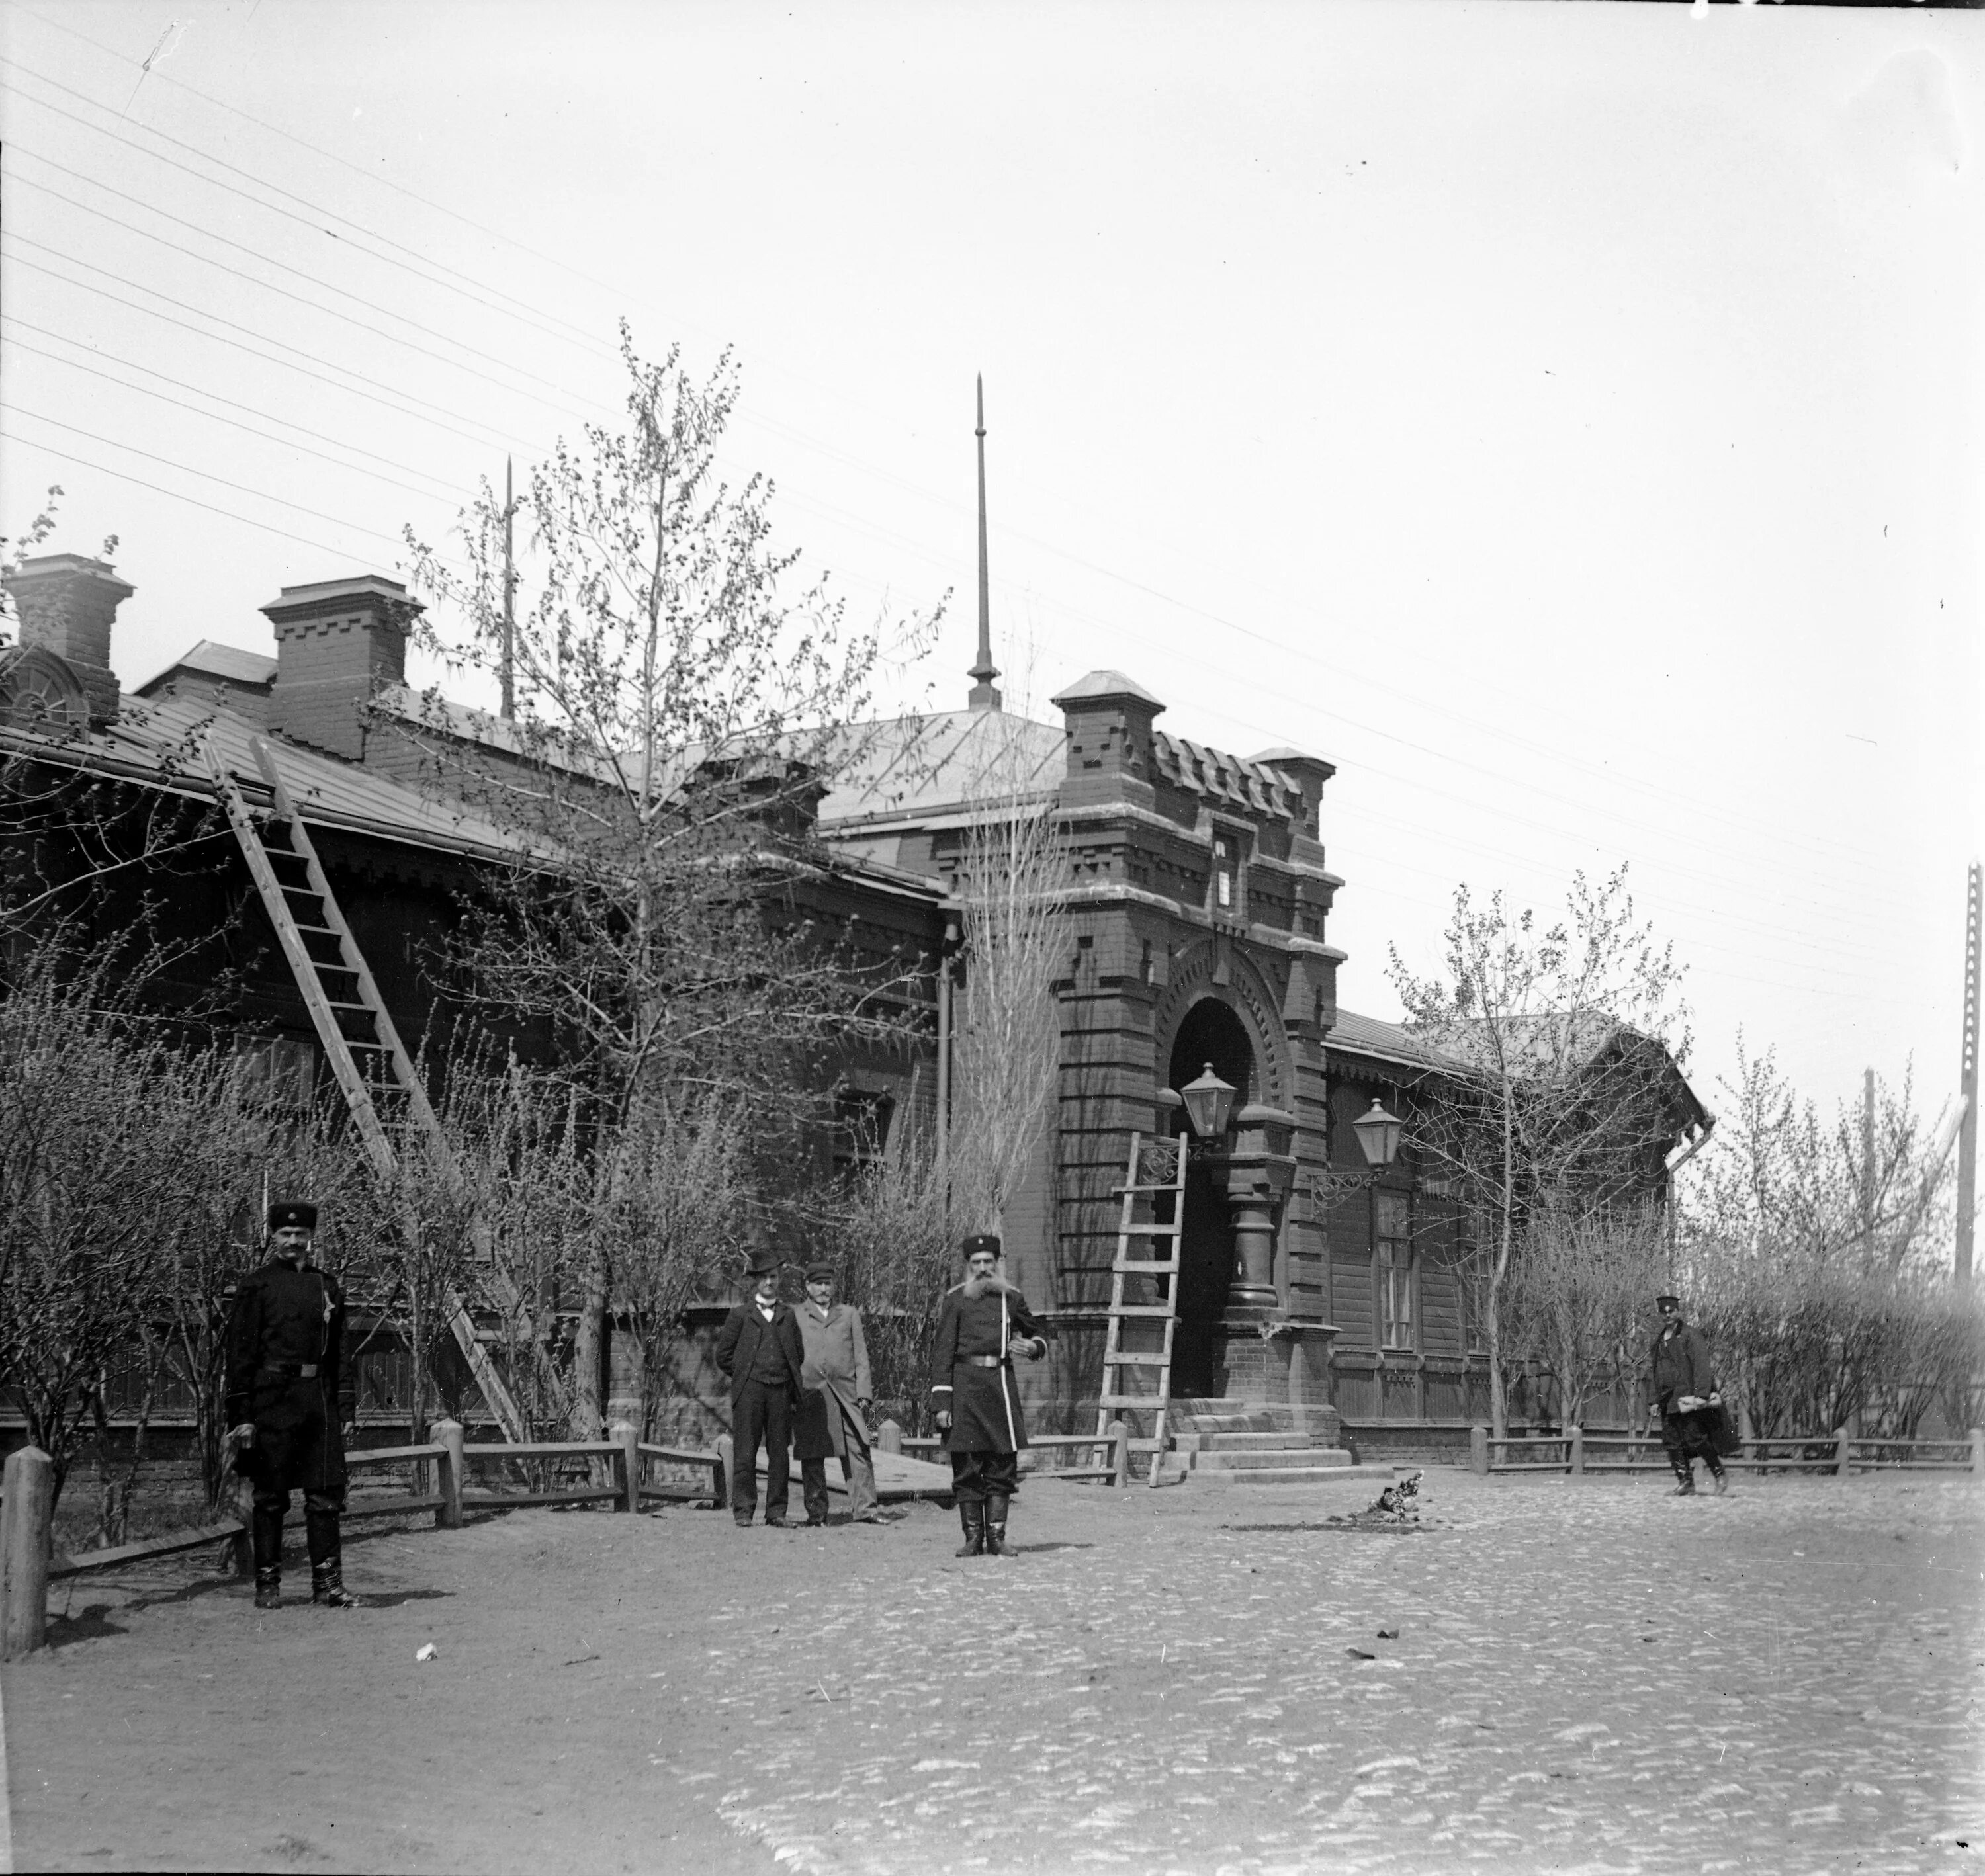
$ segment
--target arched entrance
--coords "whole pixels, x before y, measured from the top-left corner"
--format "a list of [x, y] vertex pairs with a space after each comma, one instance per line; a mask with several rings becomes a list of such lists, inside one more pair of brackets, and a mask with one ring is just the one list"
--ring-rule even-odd
[[[1188, 1163], [1173, 1363], [1172, 1391], [1176, 1397], [1205, 1397], [1218, 1393], [1216, 1332], [1227, 1305], [1236, 1260], [1235, 1237], [1223, 1182], [1203, 1156], [1195, 1156]], [[1255, 1057], [1246, 1026], [1235, 1011], [1217, 995], [1207, 995], [1190, 1007], [1181, 1023], [1168, 1062], [1168, 1086], [1176, 1090], [1197, 1078], [1207, 1065], [1236, 1089], [1235, 1109], [1258, 1098]]]

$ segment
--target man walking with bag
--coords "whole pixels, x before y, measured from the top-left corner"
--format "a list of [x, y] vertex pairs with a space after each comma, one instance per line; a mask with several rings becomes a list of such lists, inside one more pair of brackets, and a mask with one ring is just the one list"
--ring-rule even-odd
[[1695, 1495], [1691, 1461], [1698, 1455], [1706, 1462], [1717, 1495], [1725, 1493], [1728, 1482], [1715, 1437], [1722, 1407], [1706, 1341], [1698, 1329], [1684, 1322], [1679, 1297], [1665, 1294], [1655, 1298], [1662, 1324], [1651, 1350], [1654, 1395], [1661, 1418], [1663, 1445], [1679, 1482], [1674, 1495]]

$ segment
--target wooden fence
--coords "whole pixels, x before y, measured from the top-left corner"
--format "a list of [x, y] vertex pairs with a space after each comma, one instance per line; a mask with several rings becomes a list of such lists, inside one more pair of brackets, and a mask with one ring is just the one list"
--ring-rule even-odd
[[[347, 1499], [345, 1519], [432, 1512], [437, 1529], [458, 1529], [465, 1510], [509, 1509], [529, 1505], [610, 1503], [617, 1512], [638, 1512], [644, 1502], [690, 1500], [724, 1507], [727, 1495], [725, 1464], [720, 1453], [645, 1442], [630, 1424], [616, 1423], [605, 1441], [469, 1444], [460, 1423], [444, 1420], [434, 1425], [432, 1443], [355, 1451], [344, 1455], [348, 1471], [406, 1466], [411, 1475], [407, 1492]], [[246, 1505], [252, 1490], [243, 1482], [244, 1516], [71, 1557], [55, 1552], [52, 1545], [53, 1468], [48, 1455], [29, 1446], [7, 1458], [0, 1502], [0, 1660], [14, 1660], [45, 1644], [47, 1585], [55, 1580], [211, 1545], [223, 1546], [223, 1566], [245, 1574], [250, 1568]], [[583, 1462], [588, 1481], [533, 1489], [532, 1475], [561, 1462]], [[657, 1482], [650, 1477], [655, 1462], [710, 1472], [709, 1488]], [[469, 1482], [473, 1471], [503, 1467], [525, 1482], [522, 1489], [474, 1489]]]
[[[1860, 1437], [1842, 1428], [1831, 1434], [1752, 1438], [1722, 1462], [1729, 1468], [1763, 1472], [1815, 1471], [1846, 1478], [1859, 1472], [1910, 1470], [1985, 1475], [1985, 1430], [1973, 1429], [1967, 1438], [1926, 1441]], [[1494, 1437], [1479, 1423], [1471, 1429], [1470, 1468], [1483, 1476], [1544, 1473], [1572, 1475], [1667, 1472], [1670, 1465], [1658, 1435], [1634, 1433], [1588, 1433], [1576, 1427], [1557, 1435]]]
[[[1063, 1452], [1088, 1449], [1105, 1452], [1108, 1457], [1087, 1464], [1045, 1467], [1029, 1473], [1030, 1478], [1074, 1482], [1098, 1479], [1120, 1488], [1130, 1484], [1132, 1432], [1128, 1423], [1117, 1418], [1100, 1435], [1029, 1435], [1028, 1449]], [[944, 1442], [941, 1437], [903, 1437], [894, 1421], [885, 1421], [878, 1437], [880, 1448], [919, 1457], [942, 1451]]]

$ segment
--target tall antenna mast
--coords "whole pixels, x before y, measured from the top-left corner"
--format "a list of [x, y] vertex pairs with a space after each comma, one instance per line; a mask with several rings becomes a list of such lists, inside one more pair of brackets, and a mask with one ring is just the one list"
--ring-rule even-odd
[[1963, 1032], [1959, 1092], [1963, 1107], [1959, 1132], [1954, 1275], [1956, 1287], [1967, 1289], [1972, 1281], [1977, 1137], [1981, 917], [1981, 867], [1975, 860], [1968, 871], [1965, 980], [1962, 1014]]
[[972, 710], [999, 710], [1003, 696], [992, 681], [999, 673], [992, 664], [990, 643], [989, 558], [988, 555], [982, 375], [977, 378], [977, 413], [976, 425], [978, 483], [978, 562], [979, 636], [976, 661], [968, 673], [976, 680], [968, 696]]
[[515, 584], [512, 535], [514, 514], [512, 458], [506, 455], [504, 522], [503, 593], [503, 620], [500, 659], [500, 717], [506, 722], [514, 718], [513, 649], [514, 646], [513, 599]]

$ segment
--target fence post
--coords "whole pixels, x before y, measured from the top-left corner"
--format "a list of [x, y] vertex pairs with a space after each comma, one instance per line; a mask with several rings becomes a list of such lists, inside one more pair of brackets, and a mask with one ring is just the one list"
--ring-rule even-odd
[[1974, 1428], [1970, 1430], [1970, 1469], [1974, 1476], [1985, 1475], [1985, 1428]]
[[1584, 1470], [1584, 1437], [1582, 1426], [1575, 1425], [1570, 1429], [1568, 1442], [1569, 1455], [1569, 1471], [1574, 1476], [1582, 1476]]
[[52, 1544], [53, 1468], [49, 1454], [29, 1445], [8, 1456], [4, 1465], [4, 1503], [0, 1503], [0, 1659], [14, 1660], [35, 1651], [45, 1645], [48, 1573]]
[[238, 1579], [247, 1579], [253, 1578], [254, 1568], [253, 1550], [254, 1505], [254, 1485], [247, 1475], [239, 1475], [235, 1481], [235, 1512], [243, 1529], [233, 1542], [233, 1573]]
[[1127, 1422], [1120, 1416], [1110, 1421], [1109, 1428], [1113, 1443], [1113, 1485], [1120, 1488], [1128, 1485], [1130, 1477], [1130, 1430]]
[[1470, 1428], [1470, 1468], [1477, 1475], [1485, 1476], [1488, 1475], [1490, 1466], [1489, 1431], [1485, 1425], [1476, 1423]]
[[433, 1424], [431, 1431], [434, 1440], [447, 1449], [437, 1468], [439, 1493], [444, 1502], [435, 1510], [435, 1525], [438, 1529], [458, 1529], [462, 1525], [464, 1482], [465, 1434], [462, 1423], [445, 1418]]
[[720, 1483], [716, 1509], [720, 1511], [726, 1509], [726, 1501], [734, 1489], [735, 1478], [734, 1443], [731, 1435], [726, 1433], [719, 1435], [714, 1444], [718, 1458]]
[[899, 1424], [892, 1418], [887, 1418], [882, 1421], [877, 1435], [877, 1448], [882, 1451], [900, 1455], [902, 1449], [902, 1431]]
[[607, 1430], [607, 1437], [620, 1446], [620, 1465], [622, 1477], [623, 1503], [616, 1509], [629, 1513], [638, 1513], [640, 1458], [639, 1451], [640, 1431], [633, 1424], [624, 1421], [614, 1422]]
[[1852, 1438], [1849, 1428], [1843, 1426], [1836, 1430], [1836, 1477], [1844, 1482], [1852, 1478], [1851, 1455]]

